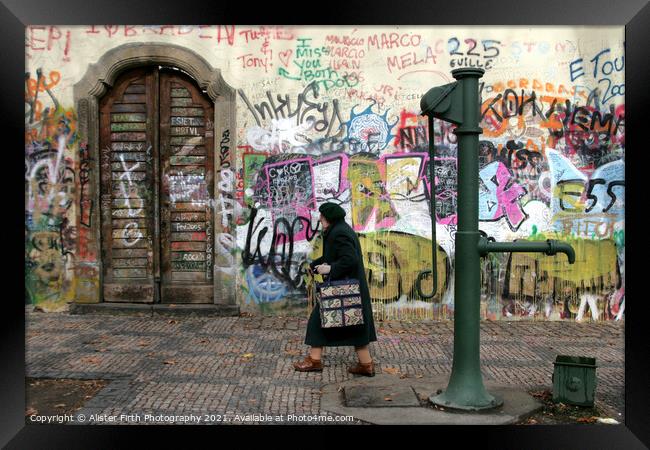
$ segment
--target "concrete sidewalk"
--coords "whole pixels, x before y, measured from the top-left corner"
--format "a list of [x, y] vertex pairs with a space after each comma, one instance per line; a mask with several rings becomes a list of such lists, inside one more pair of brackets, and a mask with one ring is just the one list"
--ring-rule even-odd
[[[293, 370], [292, 362], [302, 358], [308, 349], [303, 343], [307, 319], [250, 317], [157, 317], [115, 316], [98, 314], [38, 313], [26, 307], [26, 377], [113, 380], [77, 413], [111, 415], [215, 415], [206, 418], [208, 423], [223, 423], [224, 415], [233, 423], [269, 423], [268, 416], [296, 414], [291, 423], [324, 423], [313, 419], [317, 415], [338, 416], [323, 409], [321, 400], [324, 387], [356, 379], [345, 370], [356, 359], [352, 348], [327, 348], [324, 355], [323, 373], [300, 373]], [[560, 354], [596, 357], [597, 367], [596, 406], [621, 423], [624, 419], [624, 322], [597, 323], [502, 321], [481, 323], [481, 355], [485, 384], [509, 385], [521, 389], [551, 389], [554, 357]], [[370, 345], [378, 372], [386, 376], [419, 379], [449, 377], [453, 348], [453, 322], [376, 322], [378, 341]], [[365, 423], [358, 419], [343, 423]], [[131, 424], [135, 422], [120, 420], [116, 423]]]

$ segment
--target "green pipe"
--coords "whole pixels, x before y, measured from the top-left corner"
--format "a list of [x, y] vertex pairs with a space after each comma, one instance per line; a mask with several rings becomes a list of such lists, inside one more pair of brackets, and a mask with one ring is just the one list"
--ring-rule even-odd
[[[435, 192], [435, 152], [434, 147], [435, 143], [434, 124], [434, 119], [433, 115], [429, 115], [428, 119], [429, 137], [429, 173], [430, 195], [431, 226], [432, 228], [432, 271], [426, 270], [420, 271], [416, 280], [416, 289], [419, 296], [424, 299], [431, 299], [436, 295], [438, 283], [437, 270], [437, 251], [436, 228], [436, 215]], [[431, 292], [426, 294], [422, 290], [421, 284], [423, 278], [430, 273], [433, 275], [433, 287]]]
[[485, 256], [491, 252], [535, 252], [544, 253], [550, 256], [558, 253], [562, 253], [566, 254], [570, 264], [575, 264], [575, 252], [571, 245], [566, 243], [554, 240], [548, 240], [544, 242], [532, 242], [528, 241], [522, 242], [492, 242], [483, 237], [479, 239], [478, 247], [480, 255]]

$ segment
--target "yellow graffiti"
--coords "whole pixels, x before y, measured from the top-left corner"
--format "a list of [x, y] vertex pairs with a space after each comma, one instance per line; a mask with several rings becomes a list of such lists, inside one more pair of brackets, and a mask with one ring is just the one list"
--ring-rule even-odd
[[397, 194], [403, 196], [408, 196], [420, 187], [421, 182], [419, 177], [421, 162], [421, 158], [396, 158], [391, 160], [386, 166], [386, 190], [391, 194]]
[[[46, 115], [41, 116], [39, 103], [33, 104], [37, 113], [31, 122], [25, 126], [25, 195], [27, 217], [26, 222], [26, 269], [25, 280], [26, 293], [35, 306], [45, 311], [62, 311], [75, 297], [76, 285], [74, 273], [74, 245], [76, 238], [75, 218], [76, 210], [74, 206], [76, 187], [75, 165], [80, 137], [77, 131], [76, 115], [73, 108], [51, 108]], [[48, 83], [41, 79], [41, 85], [28, 84], [28, 95], [52, 88], [60, 80], [53, 72]], [[65, 244], [60, 240], [65, 237]]]
[[605, 302], [604, 297], [614, 291], [619, 281], [616, 245], [613, 240], [593, 240], [578, 238], [556, 233], [548, 233], [528, 239], [532, 241], [550, 239], [562, 240], [572, 245], [577, 256], [574, 265], [569, 264], [564, 254], [549, 256], [542, 253], [524, 253], [512, 254], [509, 279], [504, 281], [508, 284], [509, 293], [516, 301], [525, 298], [553, 298], [562, 305], [566, 301], [568, 310], [574, 314], [578, 311], [582, 296], [585, 292], [599, 296], [599, 303]]
[[351, 185], [352, 215], [352, 222], [354, 230], [366, 230], [371, 231], [391, 225], [395, 221], [396, 214], [389, 200], [376, 160], [355, 158], [349, 162], [348, 175]]
[[98, 276], [97, 278], [85, 278], [75, 277], [75, 303], [98, 303], [100, 296], [100, 289]]
[[585, 209], [585, 201], [582, 199], [585, 188], [584, 183], [580, 181], [571, 181], [556, 185], [553, 191], [553, 196], [559, 200], [561, 209], [568, 212], [575, 213], [582, 213]]
[[72, 255], [62, 253], [60, 236], [58, 232], [50, 231], [36, 231], [31, 234], [31, 238], [29, 243], [26, 262], [31, 268], [27, 275], [26, 287], [34, 305], [47, 312], [52, 311], [60, 311], [66, 307], [66, 303], [74, 299], [74, 287], [71, 282], [75, 277], [70, 273], [73, 266]]
[[[421, 301], [416, 289], [416, 281], [420, 271], [431, 269], [431, 240], [421, 237], [398, 232], [380, 231], [359, 236], [373, 309], [377, 318], [384, 320], [393, 320], [398, 312], [385, 307], [401, 299]], [[431, 305], [425, 307], [401, 308], [399, 312], [400, 317], [433, 318], [433, 303], [438, 303], [447, 288], [448, 266], [448, 256], [438, 245], [437, 254], [437, 293], [434, 298], [425, 301]], [[433, 285], [433, 277], [429, 276], [422, 281], [421, 289], [424, 294], [431, 292]], [[322, 254], [322, 240], [317, 240], [311, 257], [316, 258]]]

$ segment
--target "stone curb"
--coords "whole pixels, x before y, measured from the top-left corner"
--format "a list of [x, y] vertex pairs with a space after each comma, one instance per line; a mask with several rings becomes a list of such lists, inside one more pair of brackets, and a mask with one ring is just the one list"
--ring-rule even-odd
[[235, 305], [203, 304], [156, 304], [108, 303], [104, 302], [93, 304], [69, 303], [69, 312], [74, 315], [85, 314], [99, 314], [122, 315], [147, 316], [176, 316], [215, 317], [240, 316], [240, 307]]

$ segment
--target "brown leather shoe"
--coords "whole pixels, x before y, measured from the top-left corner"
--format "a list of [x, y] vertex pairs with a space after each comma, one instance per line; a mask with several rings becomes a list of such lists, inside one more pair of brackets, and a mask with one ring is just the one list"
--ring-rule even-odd
[[312, 359], [308, 354], [304, 360], [299, 362], [295, 362], [293, 365], [296, 371], [304, 372], [321, 371], [323, 370], [322, 362], [320, 360], [316, 360]]
[[365, 364], [359, 362], [354, 366], [349, 368], [348, 371], [350, 373], [360, 375], [372, 377], [375, 375], [374, 364], [374, 360], [369, 363]]

